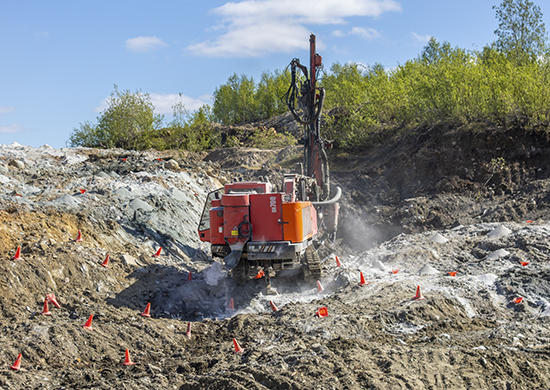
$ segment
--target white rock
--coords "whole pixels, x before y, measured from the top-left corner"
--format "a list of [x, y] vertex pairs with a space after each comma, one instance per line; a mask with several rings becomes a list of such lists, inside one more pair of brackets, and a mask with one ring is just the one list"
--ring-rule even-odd
[[492, 238], [499, 238], [510, 234], [512, 231], [503, 225], [500, 225], [486, 235], [489, 237]]
[[121, 256], [121, 258], [122, 262], [127, 265], [131, 265], [140, 266], [140, 264], [137, 259], [130, 255], [126, 254], [125, 254]]
[[490, 285], [494, 284], [498, 277], [497, 275], [490, 273], [489, 274], [485, 274], [477, 276], [477, 279], [481, 282]]
[[65, 194], [59, 198], [51, 202], [54, 204], [72, 206], [78, 206], [80, 202], [71, 196], [72, 195]]
[[486, 260], [496, 260], [503, 257], [510, 255], [511, 254], [507, 251], [503, 249], [498, 249], [487, 256]]
[[129, 204], [130, 207], [135, 210], [140, 210], [140, 209], [147, 212], [154, 210], [152, 209], [154, 208], [144, 201], [140, 199], [133, 199]]
[[426, 264], [421, 268], [419, 269], [418, 274], [421, 275], [432, 275], [439, 274], [439, 271], [435, 269], [435, 268], [428, 264]]
[[386, 268], [383, 263], [378, 260], [374, 260], [373, 263], [373, 268], [379, 269], [381, 271], [385, 271], [386, 269]]
[[449, 241], [448, 240], [448, 239], [443, 236], [439, 233], [437, 233], [429, 239], [432, 241], [439, 244], [443, 244]]

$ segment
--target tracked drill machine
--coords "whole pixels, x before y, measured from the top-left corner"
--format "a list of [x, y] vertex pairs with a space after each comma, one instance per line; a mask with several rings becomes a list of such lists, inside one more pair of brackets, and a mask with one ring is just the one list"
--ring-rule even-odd
[[320, 137], [321, 114], [325, 91], [315, 85], [322, 62], [321, 56], [316, 53], [315, 37], [312, 33], [310, 37], [310, 70], [297, 59], [291, 61], [291, 84], [284, 98], [294, 118], [304, 129], [303, 137], [299, 142], [304, 145], [304, 158], [299, 173], [285, 175], [280, 193], [267, 181], [249, 182], [235, 181], [208, 194], [198, 230], [201, 241], [210, 242], [212, 255], [223, 258], [226, 268], [230, 271], [236, 284], [243, 285], [253, 274], [252, 270], [259, 269], [264, 271], [267, 287], [270, 292], [270, 269], [276, 271], [302, 269], [306, 280], [318, 280], [321, 276], [321, 265], [314, 244], [322, 237], [333, 241], [336, 235], [341, 189], [337, 187], [334, 196], [330, 198], [329, 172], [326, 152], [327, 142]]

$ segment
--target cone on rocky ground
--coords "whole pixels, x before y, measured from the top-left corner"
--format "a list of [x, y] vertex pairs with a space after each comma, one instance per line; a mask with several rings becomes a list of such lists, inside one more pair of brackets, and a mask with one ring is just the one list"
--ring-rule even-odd
[[188, 322], [187, 326], [186, 337], [191, 338], [191, 322]]
[[90, 330], [94, 330], [91, 325], [92, 325], [93, 315], [92, 313], [88, 319], [85, 324], [82, 325], [83, 328]]
[[48, 303], [48, 299], [45, 299], [43, 309], [44, 310], [40, 313], [43, 315], [49, 315], [53, 314], [49, 311]]
[[520, 304], [523, 300], [525, 298], [521, 297], [517, 297], [513, 299], [513, 302], [516, 304]]
[[324, 318], [329, 316], [328, 312], [328, 308], [326, 307], [321, 307], [323, 308], [319, 308], [314, 315], [320, 318]]
[[155, 254], [154, 253], [153, 257], [160, 257], [162, 249], [162, 247], [159, 247], [159, 248]]
[[229, 304], [228, 309], [231, 310], [235, 310], [234, 306], [234, 302], [233, 298], [231, 298]]
[[11, 369], [15, 371], [16, 371], [20, 370], [22, 355], [23, 354], [19, 353], [14, 363], [10, 368]]
[[151, 317], [150, 312], [150, 307], [151, 305], [152, 304], [148, 303], [145, 309], [141, 314], [142, 316], [147, 317]]
[[448, 273], [451, 277], [455, 277], [457, 275], [457, 271], [450, 271], [452, 272], [448, 272]]
[[399, 269], [395, 269], [391, 271], [390, 270], [391, 274], [396, 274], [401, 270]]
[[278, 309], [274, 303], [272, 302], [274, 301], [269, 301], [270, 303], [271, 308], [273, 312], [278, 311]]
[[318, 292], [322, 292], [324, 289], [319, 280], [317, 282], [317, 290]]
[[135, 363], [131, 361], [130, 355], [128, 349], [126, 349], [125, 352], [125, 359], [123, 365], [125, 366], [130, 365], [134, 365]]
[[335, 254], [336, 266], [337, 267], [341, 267], [342, 265], [342, 263], [340, 261], [338, 256], [336, 255]]
[[76, 237], [75, 242], [82, 242], [83, 240], [81, 231], [79, 228], [77, 235], [77, 239]]
[[531, 262], [526, 261], [528, 262], [522, 261], [520, 261], [521, 266], [525, 267], [526, 266]]
[[424, 298], [421, 293], [420, 288], [420, 286], [418, 285], [416, 290], [416, 294], [415, 297], [412, 298], [415, 300], [420, 300], [424, 299]]
[[265, 275], [265, 271], [262, 269], [260, 269], [254, 278], [255, 279], [260, 279], [264, 277]]
[[360, 281], [359, 286], [363, 286], [369, 284], [366, 281], [362, 272], [360, 272]]
[[104, 268], [109, 268], [108, 264], [109, 260], [109, 254], [107, 254], [105, 259], [101, 264], [101, 266], [106, 267]]
[[239, 344], [235, 338], [233, 338], [233, 342], [235, 351], [234, 353], [240, 353], [244, 352], [244, 350]]
[[88, 190], [84, 189], [81, 189], [79, 190], [81, 194], [83, 194]]
[[23, 260], [20, 254], [21, 250], [21, 246], [18, 246], [16, 250], [15, 256], [14, 256], [10, 259], [15, 260]]
[[48, 303], [52, 303], [56, 308], [61, 308], [60, 304], [58, 302], [56, 299], [55, 295], [52, 293], [50, 294], [46, 294], [46, 296], [45, 297]]
[[192, 272], [190, 271], [187, 278], [187, 282], [188, 282], [192, 281], [193, 277], [192, 279]]

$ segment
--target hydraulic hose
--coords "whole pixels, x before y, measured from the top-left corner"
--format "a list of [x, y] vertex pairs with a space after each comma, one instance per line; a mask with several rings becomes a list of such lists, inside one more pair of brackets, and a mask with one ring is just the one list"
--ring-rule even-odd
[[337, 186], [336, 189], [336, 193], [334, 197], [333, 198], [326, 201], [314, 202], [310, 202], [315, 206], [324, 206], [336, 203], [341, 198], [342, 192], [341, 188]]

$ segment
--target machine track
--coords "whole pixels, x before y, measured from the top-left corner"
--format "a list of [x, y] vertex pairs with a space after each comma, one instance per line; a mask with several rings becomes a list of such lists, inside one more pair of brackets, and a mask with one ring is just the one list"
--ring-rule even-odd
[[316, 249], [311, 244], [306, 250], [304, 254], [305, 256], [305, 270], [304, 275], [306, 280], [316, 281], [321, 278], [321, 268], [320, 259]]

